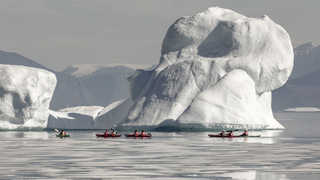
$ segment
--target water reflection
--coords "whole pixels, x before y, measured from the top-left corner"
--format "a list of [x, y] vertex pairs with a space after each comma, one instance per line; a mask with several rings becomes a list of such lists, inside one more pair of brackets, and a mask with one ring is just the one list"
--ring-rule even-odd
[[18, 139], [22, 138], [31, 139], [48, 139], [49, 137], [49, 133], [45, 131], [0, 131], [0, 136], [7, 139]]
[[221, 177], [234, 179], [235, 180], [289, 180], [289, 178], [284, 174], [279, 174], [271, 172], [267, 172], [251, 171], [248, 171], [244, 172], [240, 172], [226, 173], [221, 175]]
[[[228, 142], [247, 143], [254, 143], [269, 144], [273, 144], [279, 142], [279, 136], [280, 138], [283, 132], [282, 130], [264, 130], [262, 131], [249, 131], [249, 135], [252, 136], [256, 136], [260, 135], [260, 137], [248, 137], [230, 138], [219, 138], [221, 137], [215, 138], [209, 138], [208, 136], [204, 136], [203, 139], [207, 141], [216, 142], [224, 142], [224, 143]], [[239, 135], [242, 133], [240, 132], [235, 132], [235, 135]]]

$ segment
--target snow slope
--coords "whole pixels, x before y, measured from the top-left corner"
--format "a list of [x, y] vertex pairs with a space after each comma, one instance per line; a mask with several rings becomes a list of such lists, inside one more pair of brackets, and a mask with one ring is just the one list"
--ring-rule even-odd
[[279, 25], [266, 16], [259, 18], [248, 18], [231, 10], [214, 7], [190, 17], [183, 17], [174, 22], [169, 28], [162, 44], [160, 62], [155, 69], [148, 71], [139, 71], [130, 78], [131, 84], [131, 97], [135, 104], [130, 108], [125, 125], [142, 126], [156, 126], [167, 120], [172, 120], [182, 124], [196, 123], [208, 127], [237, 125], [246, 128], [263, 128], [280, 129], [284, 127], [274, 119], [271, 108], [271, 92], [285, 84], [288, 79], [293, 67], [293, 50], [288, 33]]
[[36, 68], [32, 68], [24, 66], [12, 65], [0, 65], [0, 128], [3, 129], [32, 128], [47, 128], [47, 121], [49, 113], [49, 106], [57, 81], [55, 75], [48, 71]]

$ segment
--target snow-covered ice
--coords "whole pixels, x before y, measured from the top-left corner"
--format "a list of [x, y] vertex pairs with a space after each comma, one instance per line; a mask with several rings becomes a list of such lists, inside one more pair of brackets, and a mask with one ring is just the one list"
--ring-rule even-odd
[[77, 106], [79, 107], [74, 107], [62, 109], [58, 111], [56, 111], [50, 110], [50, 114], [48, 122], [48, 128], [71, 129], [94, 129], [95, 125], [95, 119], [97, 115], [103, 108], [104, 107], [98, 106]]
[[122, 100], [116, 101], [115, 102], [105, 107], [97, 106], [82, 106], [67, 108], [56, 111], [50, 110], [50, 114], [48, 122], [48, 128], [55, 129], [53, 128], [66, 129], [100, 129], [111, 128], [115, 126], [116, 124], [120, 123], [120, 120], [125, 119], [128, 111], [132, 104], [132, 101], [129, 99]]
[[32, 128], [46, 128], [49, 112], [49, 107], [54, 90], [57, 82], [56, 77], [53, 73], [45, 70], [23, 66], [15, 65], [0, 65], [0, 128], [3, 129]]

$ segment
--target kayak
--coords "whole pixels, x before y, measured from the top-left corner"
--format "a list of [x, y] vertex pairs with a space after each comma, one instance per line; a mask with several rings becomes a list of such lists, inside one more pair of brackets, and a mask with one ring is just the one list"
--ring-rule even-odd
[[110, 138], [119, 137], [122, 135], [120, 134], [113, 135], [111, 134], [96, 134], [96, 137], [103, 137], [105, 138], [112, 137]]
[[229, 136], [223, 136], [215, 134], [208, 134], [209, 137], [222, 138], [240, 138], [255, 137], [261, 137], [261, 135], [253, 136], [243, 136], [239, 135]]
[[146, 134], [142, 136], [142, 135], [128, 134], [124, 135], [127, 137], [133, 137], [140, 138], [138, 137], [142, 138], [147, 137], [152, 137], [152, 135], [150, 134]]
[[65, 135], [56, 134], [56, 137], [64, 138], [65, 137], [70, 137], [70, 135], [69, 134]]

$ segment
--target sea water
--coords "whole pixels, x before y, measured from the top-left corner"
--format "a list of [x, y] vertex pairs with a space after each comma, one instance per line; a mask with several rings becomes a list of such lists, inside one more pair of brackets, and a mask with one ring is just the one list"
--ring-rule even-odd
[[252, 180], [320, 180], [320, 113], [280, 113], [275, 115], [287, 129], [282, 131], [260, 131], [250, 132], [250, 135], [263, 135], [259, 138], [209, 138], [207, 134], [212, 132], [178, 132], [169, 133], [161, 132], [152, 132], [153, 138], [96, 138], [95, 134], [103, 131], [70, 131], [71, 138], [56, 138], [55, 132], [39, 131], [0, 131], [0, 179], [155, 179], [166, 179], [170, 180], [187, 179], [202, 179], [227, 180], [231, 179]]

